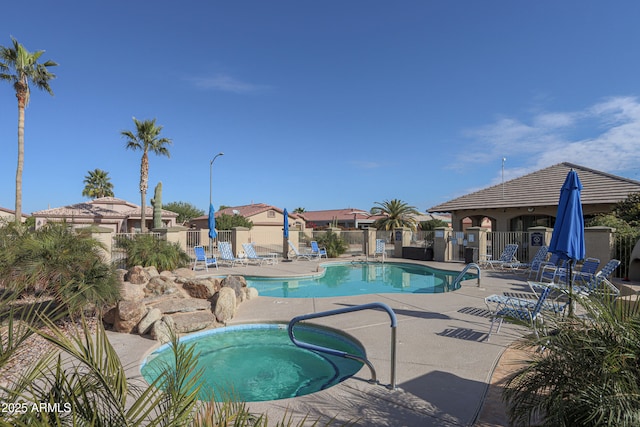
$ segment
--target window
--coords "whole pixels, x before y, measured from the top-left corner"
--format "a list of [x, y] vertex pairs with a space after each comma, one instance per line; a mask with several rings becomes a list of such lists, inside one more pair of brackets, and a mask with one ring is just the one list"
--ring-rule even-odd
[[275, 218], [275, 211], [271, 210], [267, 212], [267, 217], [270, 218]]

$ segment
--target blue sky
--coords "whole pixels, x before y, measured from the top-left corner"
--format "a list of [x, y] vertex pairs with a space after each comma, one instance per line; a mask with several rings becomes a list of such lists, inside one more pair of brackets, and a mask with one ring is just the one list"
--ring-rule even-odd
[[[120, 131], [134, 129], [132, 118], [156, 119], [172, 142], [170, 159], [151, 155], [148, 202], [158, 181], [163, 181], [163, 202], [185, 201], [207, 210], [209, 195], [209, 161], [218, 152], [226, 153], [213, 163], [213, 205], [239, 205], [262, 202], [292, 209], [372, 208], [373, 203], [397, 197], [423, 210], [452, 198], [500, 182], [503, 156], [506, 180], [565, 160], [640, 181], [640, 25], [640, 1], [440, 1], [412, 0], [397, 2], [368, 0], [286, 1], [32, 1], [26, 8], [17, 1], [4, 5], [0, 20], [0, 45], [8, 46], [12, 35], [29, 50], [47, 50], [43, 58], [59, 62], [52, 85], [54, 96], [35, 90], [26, 112], [23, 211], [28, 212], [81, 202], [84, 176], [96, 167], [108, 171], [117, 196], [139, 204], [139, 167], [141, 153], [126, 150]], [[0, 206], [13, 209], [17, 152], [17, 103], [11, 85], [0, 82]]]

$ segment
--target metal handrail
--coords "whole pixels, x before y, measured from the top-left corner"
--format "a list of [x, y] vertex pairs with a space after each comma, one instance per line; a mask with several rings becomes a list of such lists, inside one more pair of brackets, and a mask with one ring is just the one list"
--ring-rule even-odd
[[376, 302], [366, 304], [327, 311], [302, 315], [294, 317], [288, 324], [288, 333], [293, 344], [299, 347], [332, 355], [357, 360], [367, 365], [371, 372], [372, 378], [369, 382], [378, 383], [375, 370], [372, 364], [365, 358], [342, 351], [300, 341], [295, 338], [294, 331], [295, 324], [301, 321], [311, 319], [331, 316], [350, 312], [381, 308], [385, 310], [389, 315], [391, 320], [391, 381], [388, 388], [392, 389], [396, 389], [396, 337], [397, 319], [394, 311], [387, 305], [383, 303]]
[[466, 272], [471, 268], [476, 268], [477, 272], [477, 286], [480, 287], [481, 275], [481, 269], [479, 265], [475, 263], [468, 263], [464, 268], [454, 280], [453, 285], [455, 289], [455, 285], [459, 285], [460, 283], [463, 279]]

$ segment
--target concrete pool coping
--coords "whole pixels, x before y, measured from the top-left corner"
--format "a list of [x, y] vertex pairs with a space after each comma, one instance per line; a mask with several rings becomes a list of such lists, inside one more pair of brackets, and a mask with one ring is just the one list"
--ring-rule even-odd
[[[490, 321], [483, 298], [494, 293], [525, 291], [527, 286], [523, 276], [508, 272], [484, 270], [479, 288], [474, 280], [466, 280], [458, 291], [439, 294], [375, 294], [346, 297], [302, 298], [261, 297], [243, 302], [230, 325], [261, 322], [287, 322], [295, 316], [373, 302], [382, 302], [392, 307], [398, 318], [397, 341], [397, 391], [383, 387], [390, 382], [390, 322], [387, 314], [376, 310], [363, 311], [314, 320], [312, 323], [339, 329], [355, 337], [365, 346], [369, 358], [376, 368], [381, 385], [368, 384], [369, 371], [366, 366], [354, 377], [329, 389], [305, 396], [274, 401], [248, 403], [250, 410], [257, 413], [266, 413], [273, 422], [292, 415], [295, 420], [308, 416], [310, 420], [335, 418], [337, 426], [350, 420], [366, 426], [434, 426], [507, 425], [503, 407], [499, 405], [489, 414], [482, 410], [494, 370], [505, 349], [524, 332], [523, 328], [505, 324], [499, 334], [493, 334], [489, 343], [485, 340]], [[145, 337], [109, 332], [109, 337], [124, 365], [130, 378], [141, 378], [139, 366], [144, 356], [157, 346], [156, 342]], [[223, 267], [209, 275], [259, 275], [269, 277], [290, 277], [317, 273], [318, 261], [282, 262], [272, 266]], [[397, 260], [404, 263], [414, 263], [440, 269], [459, 271], [465, 264]]]

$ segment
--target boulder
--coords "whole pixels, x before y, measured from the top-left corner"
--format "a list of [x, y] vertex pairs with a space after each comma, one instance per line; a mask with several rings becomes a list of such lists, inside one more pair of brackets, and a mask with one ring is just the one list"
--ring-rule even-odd
[[168, 270], [161, 271], [159, 275], [163, 277], [168, 277], [173, 279], [174, 277], [174, 273]]
[[179, 333], [187, 333], [205, 329], [214, 326], [216, 323], [216, 318], [213, 313], [206, 311], [198, 311], [200, 312], [188, 313], [183, 313], [175, 314], [171, 316], [175, 324], [175, 330]]
[[164, 343], [171, 341], [171, 331], [175, 331], [175, 324], [171, 316], [163, 316], [161, 319], [156, 321], [151, 328], [150, 334], [152, 338]]
[[155, 322], [161, 319], [163, 313], [159, 309], [155, 308], [151, 308], [146, 314], [140, 321], [137, 326], [138, 333], [142, 335], [148, 333]]
[[130, 282], [134, 284], [144, 284], [148, 282], [150, 278], [149, 274], [145, 270], [142, 266], [135, 266], [130, 268], [125, 276], [125, 280]]
[[142, 300], [145, 296], [145, 287], [142, 285], [136, 284], [126, 281], [122, 283], [120, 290], [120, 294], [121, 300], [126, 301], [138, 301]]
[[160, 275], [156, 267], [154, 266], [148, 266], [150, 267], [145, 267], [144, 270], [146, 271], [150, 278], [152, 278]]
[[117, 314], [114, 320], [114, 330], [118, 332], [129, 333], [133, 332], [135, 328], [144, 315], [146, 314], [147, 310], [145, 305], [139, 302], [129, 301], [119, 301], [117, 308]]
[[115, 272], [116, 276], [120, 283], [125, 282], [125, 278], [128, 272], [126, 269], [121, 269], [119, 268], [115, 270]]
[[229, 287], [222, 287], [214, 298], [215, 303], [214, 313], [217, 320], [222, 323], [225, 323], [233, 318], [236, 312], [236, 308], [237, 300], [235, 290]]
[[199, 280], [187, 280], [182, 283], [182, 287], [192, 298], [207, 299], [211, 298], [216, 292], [215, 285], [210, 281], [206, 279], [201, 279]]
[[176, 277], [187, 278], [194, 278], [196, 277], [196, 273], [192, 270], [188, 268], [179, 268], [175, 270], [174, 269], [173, 273]]
[[247, 286], [245, 278], [242, 276], [229, 276], [222, 280], [221, 286], [224, 287], [230, 288], [234, 290], [236, 295], [236, 298], [240, 298], [241, 294], [245, 291], [242, 290]]
[[145, 290], [145, 295], [164, 295], [177, 293], [178, 291], [175, 284], [171, 278], [159, 275], [152, 277], [146, 285]]
[[115, 318], [117, 314], [118, 310], [116, 305], [105, 311], [102, 317], [102, 319], [105, 324], [112, 325], [115, 323]]
[[245, 296], [246, 300], [250, 300], [258, 297], [259, 295], [257, 289], [253, 287], [246, 287], [245, 290]]
[[165, 300], [152, 304], [152, 308], [157, 308], [164, 314], [169, 314], [183, 312], [208, 311], [211, 312], [211, 304], [208, 300], [186, 298], [182, 299], [175, 299], [171, 299]]

